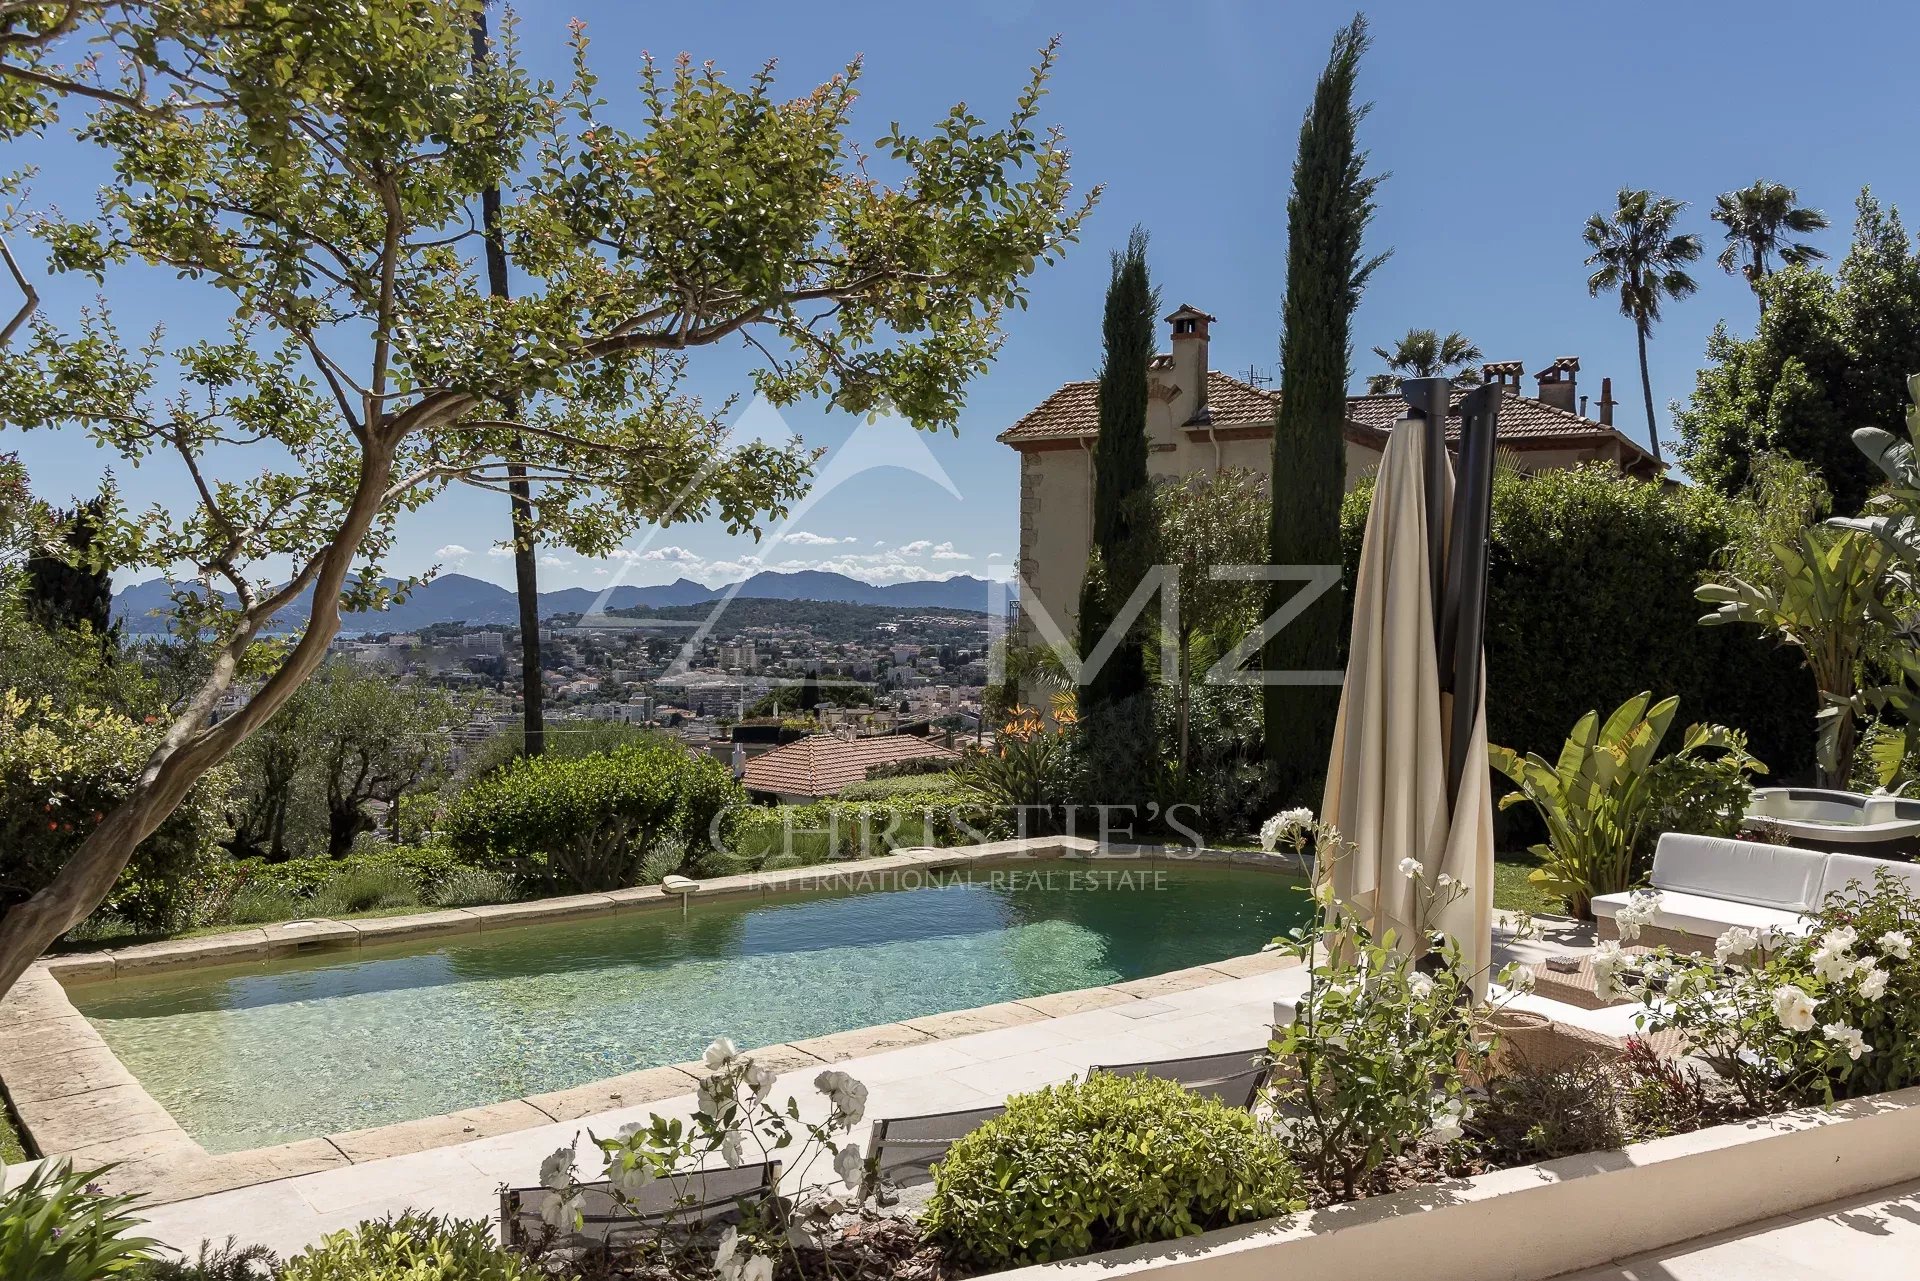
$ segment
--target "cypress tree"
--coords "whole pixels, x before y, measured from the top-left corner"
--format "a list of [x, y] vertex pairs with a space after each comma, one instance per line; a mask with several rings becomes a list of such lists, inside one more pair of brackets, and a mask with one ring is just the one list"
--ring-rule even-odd
[[[1357, 149], [1355, 133], [1368, 108], [1353, 102], [1358, 63], [1369, 42], [1365, 17], [1358, 15], [1338, 35], [1301, 127], [1288, 206], [1287, 281], [1280, 355], [1282, 388], [1274, 424], [1269, 542], [1272, 565], [1340, 565], [1339, 514], [1345, 479], [1344, 425], [1351, 350], [1351, 319], [1366, 281], [1385, 256], [1363, 258], [1363, 241], [1381, 176], [1365, 174], [1366, 153]], [[1338, 691], [1325, 686], [1269, 684], [1263, 690], [1265, 742], [1271, 780], [1282, 803], [1300, 803], [1324, 774], [1337, 707]], [[1342, 664], [1344, 607], [1330, 591], [1266, 644], [1262, 664], [1268, 672], [1336, 669]], [[1276, 611], [1302, 586], [1297, 582], [1274, 583], [1267, 608]]]
[[[1094, 449], [1092, 554], [1081, 598], [1079, 645], [1082, 656], [1090, 654], [1152, 561], [1152, 522], [1147, 439], [1148, 369], [1153, 353], [1157, 296], [1150, 282], [1146, 258], [1147, 234], [1138, 226], [1131, 232], [1125, 251], [1114, 253], [1103, 321], [1103, 359], [1097, 387], [1098, 434]], [[1080, 691], [1082, 715], [1138, 698], [1147, 692], [1145, 628], [1137, 621], [1107, 664]]]
[[100, 529], [108, 510], [105, 496], [90, 501], [69, 512], [56, 513], [55, 521], [63, 532], [64, 554], [48, 549], [35, 552], [25, 562], [23, 599], [27, 616], [44, 630], [54, 633], [84, 629], [109, 650], [117, 642], [118, 630], [111, 617], [112, 588], [110, 570], [98, 545]]
[[[1122, 252], [1114, 253], [1103, 321], [1103, 359], [1097, 390], [1098, 432], [1094, 453], [1093, 542], [1081, 597], [1079, 644], [1083, 657], [1090, 655], [1155, 559], [1154, 515], [1147, 463], [1148, 370], [1153, 354], [1158, 299], [1150, 281], [1146, 258], [1147, 234], [1136, 226]], [[1149, 687], [1145, 656], [1152, 625], [1145, 612], [1128, 626], [1115, 652], [1079, 691], [1081, 757], [1090, 801], [1097, 803], [1137, 803], [1155, 791], [1154, 695]]]

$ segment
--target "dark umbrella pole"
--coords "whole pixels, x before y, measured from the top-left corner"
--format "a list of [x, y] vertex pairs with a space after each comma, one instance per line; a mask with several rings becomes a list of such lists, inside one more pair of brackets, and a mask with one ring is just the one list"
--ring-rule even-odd
[[1461, 400], [1462, 435], [1452, 497], [1451, 520], [1445, 519], [1446, 458], [1445, 425], [1452, 394], [1450, 379], [1405, 379], [1400, 386], [1412, 417], [1422, 420], [1425, 440], [1425, 503], [1430, 577], [1440, 689], [1454, 696], [1447, 768], [1448, 807], [1454, 805], [1464, 773], [1467, 749], [1484, 682], [1483, 661], [1492, 475], [1500, 390], [1493, 386], [1477, 387]]
[[1491, 495], [1498, 412], [1502, 394], [1496, 386], [1481, 386], [1468, 393], [1461, 402], [1462, 438], [1454, 495], [1440, 660], [1441, 686], [1454, 694], [1447, 777], [1449, 805], [1457, 799], [1466, 765], [1467, 752], [1484, 687], [1484, 644], [1489, 565]]

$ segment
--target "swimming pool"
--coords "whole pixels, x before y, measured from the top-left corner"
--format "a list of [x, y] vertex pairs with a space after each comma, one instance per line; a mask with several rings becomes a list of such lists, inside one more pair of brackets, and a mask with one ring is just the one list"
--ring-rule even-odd
[[1310, 905], [1297, 880], [1257, 870], [1185, 865], [1028, 864], [930, 874], [918, 887], [725, 899], [602, 918], [123, 979], [73, 988], [71, 998], [143, 1086], [210, 1152], [231, 1151], [430, 1116], [696, 1058], [716, 1034], [745, 1046], [769, 1044], [1155, 974], [1245, 954], [1305, 919]]

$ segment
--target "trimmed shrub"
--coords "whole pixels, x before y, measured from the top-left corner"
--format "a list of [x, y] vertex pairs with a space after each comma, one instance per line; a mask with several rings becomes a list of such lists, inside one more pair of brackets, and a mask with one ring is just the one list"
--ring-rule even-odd
[[1073, 1081], [1009, 1100], [1006, 1112], [957, 1142], [938, 1168], [923, 1224], [957, 1261], [971, 1268], [996, 1269], [1055, 1260], [1123, 1246], [1171, 1239], [1298, 1210], [1305, 1205], [1300, 1176], [1280, 1145], [1250, 1114], [1193, 1093], [1171, 1080], [1093, 1073], [1087, 1081]]
[[[1568, 729], [1589, 708], [1614, 706], [1648, 688], [1678, 695], [1684, 720], [1722, 723], [1747, 732], [1749, 749], [1779, 779], [1808, 769], [1812, 765], [1817, 691], [1798, 654], [1747, 628], [1702, 628], [1695, 586], [1736, 532], [1739, 510], [1727, 497], [1697, 487], [1667, 488], [1626, 478], [1606, 464], [1528, 474], [1503, 469], [1496, 474], [1493, 496], [1486, 651], [1489, 739], [1522, 752], [1555, 753]], [[1347, 496], [1342, 512], [1343, 546], [1349, 580], [1356, 569], [1373, 484], [1366, 480]]]
[[671, 746], [635, 745], [607, 753], [574, 758], [522, 758], [464, 791], [449, 809], [445, 828], [453, 850], [480, 866], [510, 874], [528, 888], [598, 890], [639, 884], [646, 856], [665, 840], [683, 841], [689, 858], [729, 845], [736, 809], [747, 807], [748, 798], [721, 762]]
[[[162, 733], [160, 727], [139, 724], [117, 712], [93, 707], [61, 708], [48, 699], [27, 700], [0, 690], [0, 858], [0, 914], [46, 887], [105, 813], [127, 795]], [[195, 784], [179, 807], [136, 850], [102, 907], [138, 929], [163, 930], [177, 926], [194, 883], [221, 855], [216, 843], [226, 830], [221, 814], [232, 779], [226, 769], [215, 769]]]
[[728, 849], [730, 869], [735, 861], [749, 868], [884, 856], [901, 848], [962, 844], [999, 839], [1011, 830], [1008, 818], [975, 789], [961, 786], [938, 792], [914, 792], [882, 799], [821, 801], [809, 804], [753, 807], [740, 814]]
[[901, 797], [919, 798], [924, 796], [971, 795], [972, 789], [952, 772], [953, 763], [948, 761], [949, 768], [945, 771], [875, 777], [851, 784], [841, 790], [837, 798], [846, 801], [869, 800], [888, 800]]
[[484, 1220], [465, 1220], [410, 1212], [397, 1217], [365, 1222], [331, 1235], [280, 1265], [275, 1281], [536, 1281], [547, 1276], [538, 1266], [496, 1244], [490, 1224]]

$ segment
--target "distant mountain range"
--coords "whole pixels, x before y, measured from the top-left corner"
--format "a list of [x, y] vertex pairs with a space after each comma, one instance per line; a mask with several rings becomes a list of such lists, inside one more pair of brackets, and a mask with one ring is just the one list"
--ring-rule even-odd
[[[826, 601], [911, 608], [936, 607], [984, 612], [989, 608], [988, 582], [971, 576], [880, 585], [825, 571], [763, 572], [746, 578], [735, 595], [757, 599]], [[447, 572], [414, 591], [406, 601], [386, 611], [344, 616], [343, 630], [363, 632], [412, 632], [438, 623], [511, 624], [518, 620], [517, 601], [511, 589], [463, 574]], [[598, 604], [604, 610], [703, 604], [721, 599], [728, 587], [713, 588], [682, 578], [666, 585], [614, 587], [601, 602], [599, 590], [578, 587], [540, 593], [541, 617], [584, 613]], [[163, 633], [175, 586], [160, 578], [126, 587], [113, 598], [114, 616], [129, 633]], [[309, 598], [304, 596], [281, 617], [290, 628], [307, 616]]]

